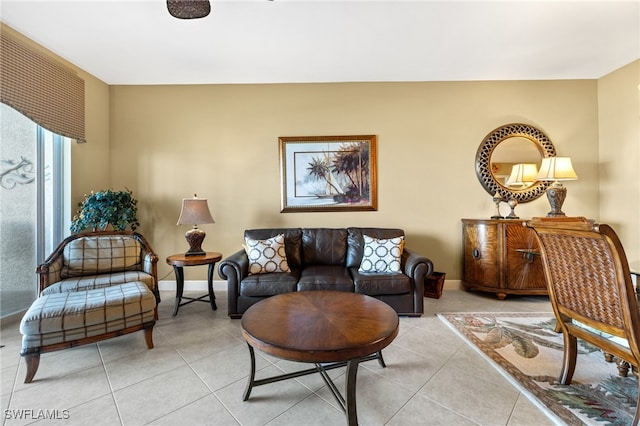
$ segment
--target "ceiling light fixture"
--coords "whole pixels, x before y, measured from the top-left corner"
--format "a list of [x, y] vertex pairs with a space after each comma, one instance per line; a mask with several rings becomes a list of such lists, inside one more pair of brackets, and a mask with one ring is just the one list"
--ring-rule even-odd
[[167, 7], [170, 14], [175, 17], [181, 19], [191, 19], [204, 18], [210, 13], [211, 7], [209, 0], [167, 0]]

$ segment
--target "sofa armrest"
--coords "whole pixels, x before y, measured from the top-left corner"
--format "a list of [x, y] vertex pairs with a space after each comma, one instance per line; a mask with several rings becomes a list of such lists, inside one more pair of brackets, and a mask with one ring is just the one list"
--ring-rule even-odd
[[234, 279], [238, 282], [242, 281], [248, 274], [249, 262], [245, 250], [239, 250], [221, 261], [219, 265], [218, 272], [220, 277], [228, 281]]
[[424, 280], [433, 273], [433, 264], [431, 260], [409, 249], [405, 248], [403, 251], [402, 260], [403, 270], [406, 275], [408, 275], [413, 286], [413, 291], [414, 313], [424, 313]]
[[421, 284], [424, 279], [432, 274], [434, 269], [433, 262], [426, 257], [421, 255], [410, 249], [404, 248], [402, 258], [403, 272], [409, 276], [414, 284], [415, 286], [419, 281]]
[[244, 250], [239, 250], [221, 261], [218, 267], [218, 273], [221, 278], [227, 281], [227, 289], [228, 311], [229, 316], [233, 318], [239, 318], [241, 314], [238, 307], [238, 298], [240, 295], [240, 283], [248, 274], [249, 265], [248, 258]]
[[220, 277], [228, 282], [228, 289], [229, 293], [239, 294], [239, 284], [248, 274], [248, 269], [249, 265], [248, 258], [244, 250], [239, 250], [221, 261], [218, 268], [218, 273]]

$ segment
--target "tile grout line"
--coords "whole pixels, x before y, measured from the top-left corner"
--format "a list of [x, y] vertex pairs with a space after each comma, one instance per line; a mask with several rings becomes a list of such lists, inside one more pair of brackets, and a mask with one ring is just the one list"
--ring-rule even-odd
[[[240, 421], [228, 408], [224, 403], [215, 393], [215, 392], [198, 373], [192, 366], [191, 364], [173, 344], [170, 346], [176, 351], [178, 355], [185, 363], [188, 367], [209, 391], [209, 395], [211, 395], [216, 398], [228, 413], [237, 421], [239, 425], [243, 425]], [[195, 402], [207, 397], [208, 395], [202, 397], [190, 402], [182, 407], [178, 407], [170, 413], [168, 413], [152, 421], [156, 421], [170, 414], [188, 406]], [[232, 337], [234, 337], [229, 333], [225, 330], [222, 330], [226, 333]], [[193, 361], [196, 362], [201, 360], [199, 359]], [[165, 334], [160, 330], [159, 330], [161, 334]]]
[[105, 360], [103, 356], [102, 351], [99, 344], [96, 343], [101, 362], [107, 381], [110, 390], [110, 394], [116, 410], [121, 425], [124, 425], [124, 423], [119, 405], [115, 397], [115, 393], [113, 387], [109, 374], [107, 370]]
[[[10, 409], [12, 400], [13, 400], [14, 394], [16, 391], [16, 387], [18, 379], [18, 375], [20, 370], [20, 365], [23, 361], [21, 355], [18, 360], [18, 364], [16, 368], [13, 380], [12, 388], [7, 402], [8, 403], [6, 409]], [[8, 416], [4, 415], [1, 417], [3, 418], [2, 425], [4, 426], [6, 422]], [[6, 345], [1, 346], [4, 348], [5, 346]]]

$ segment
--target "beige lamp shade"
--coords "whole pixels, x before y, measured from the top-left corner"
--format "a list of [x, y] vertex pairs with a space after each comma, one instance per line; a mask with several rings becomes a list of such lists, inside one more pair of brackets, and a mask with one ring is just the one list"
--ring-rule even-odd
[[536, 178], [538, 172], [536, 164], [532, 163], [518, 163], [513, 166], [511, 173], [507, 181], [507, 186], [526, 186], [534, 182]]
[[575, 180], [578, 178], [573, 168], [570, 157], [548, 157], [543, 159], [538, 173], [535, 180], [542, 181], [554, 181]]
[[215, 223], [208, 206], [207, 199], [194, 198], [192, 199], [183, 199], [181, 212], [177, 224], [179, 225], [183, 224], [194, 225]]

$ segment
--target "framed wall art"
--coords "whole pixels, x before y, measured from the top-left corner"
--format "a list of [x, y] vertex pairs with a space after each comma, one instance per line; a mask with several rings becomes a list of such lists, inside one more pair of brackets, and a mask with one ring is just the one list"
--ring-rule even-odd
[[376, 135], [359, 135], [357, 136], [331, 136], [279, 137], [282, 195], [281, 212], [357, 211], [377, 211], [376, 162]]

